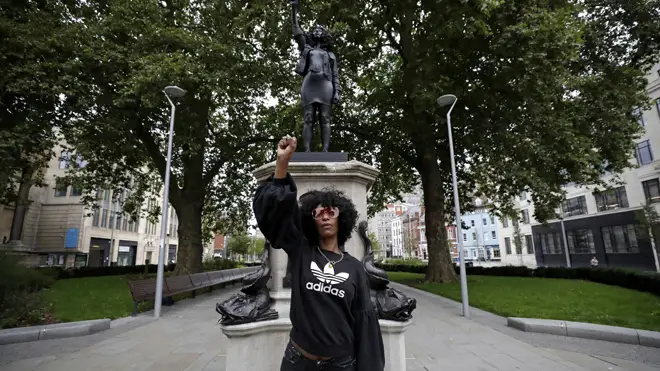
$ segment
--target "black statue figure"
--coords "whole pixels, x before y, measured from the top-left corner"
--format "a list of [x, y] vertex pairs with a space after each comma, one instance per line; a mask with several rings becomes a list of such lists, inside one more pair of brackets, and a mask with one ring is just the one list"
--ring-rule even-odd
[[301, 89], [301, 94], [304, 118], [303, 140], [306, 152], [310, 152], [310, 145], [313, 133], [313, 127], [317, 117], [322, 131], [322, 151], [327, 153], [330, 142], [331, 106], [339, 102], [341, 90], [339, 82], [338, 61], [332, 50], [333, 38], [326, 26], [317, 24], [312, 32], [306, 33], [300, 28], [298, 18], [298, 0], [291, 0], [292, 10], [293, 37], [297, 44], [300, 54], [299, 60], [294, 72], [304, 77]]
[[232, 325], [276, 319], [278, 318], [278, 314], [275, 310], [271, 308], [273, 301], [270, 297], [268, 288], [266, 286], [271, 274], [270, 261], [270, 246], [267, 242], [264, 247], [261, 267], [255, 272], [247, 276], [242, 280], [243, 286], [240, 292], [232, 296], [223, 302], [216, 305], [216, 311], [222, 316], [219, 322], [224, 325]]
[[378, 314], [380, 319], [399, 321], [405, 321], [412, 318], [412, 313], [416, 307], [416, 299], [407, 297], [400, 291], [388, 286], [390, 282], [385, 271], [375, 266], [372, 244], [367, 232], [367, 222], [363, 221], [359, 223], [358, 229], [359, 235], [365, 247], [365, 255], [363, 259], [363, 265], [368, 277], [371, 294], [371, 300]]

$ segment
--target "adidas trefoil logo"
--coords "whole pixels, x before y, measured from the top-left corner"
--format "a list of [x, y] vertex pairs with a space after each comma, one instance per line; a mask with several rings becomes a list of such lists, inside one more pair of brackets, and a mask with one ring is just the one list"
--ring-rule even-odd
[[316, 283], [308, 282], [305, 287], [309, 290], [331, 294], [341, 298], [345, 297], [345, 291], [343, 290], [332, 287], [333, 284], [337, 284], [345, 282], [349, 278], [349, 274], [344, 272], [337, 273], [335, 274], [334, 268], [331, 263], [327, 263], [322, 271], [314, 261], [311, 261], [310, 268], [312, 273], [320, 282]]

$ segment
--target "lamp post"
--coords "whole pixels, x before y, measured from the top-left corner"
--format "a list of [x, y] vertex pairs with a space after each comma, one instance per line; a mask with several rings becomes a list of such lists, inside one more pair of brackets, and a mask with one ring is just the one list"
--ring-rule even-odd
[[155, 298], [154, 309], [154, 317], [159, 318], [161, 313], [164, 272], [165, 245], [167, 232], [168, 205], [172, 147], [174, 129], [175, 105], [171, 98], [179, 98], [184, 96], [186, 92], [177, 86], [168, 86], [164, 88], [163, 92], [171, 106], [171, 113], [168, 137], [168, 145], [164, 184], [164, 190], [161, 223], [161, 231], [159, 252], [158, 257], [157, 278]]
[[469, 312], [468, 295], [466, 275], [464, 250], [463, 247], [462, 235], [461, 216], [457, 180], [451, 124], [451, 113], [457, 101], [457, 97], [452, 94], [447, 94], [437, 98], [437, 103], [442, 107], [450, 106], [449, 110], [446, 114], [450, 155], [454, 200], [457, 242], [459, 250], [460, 278], [463, 316], [469, 319]]

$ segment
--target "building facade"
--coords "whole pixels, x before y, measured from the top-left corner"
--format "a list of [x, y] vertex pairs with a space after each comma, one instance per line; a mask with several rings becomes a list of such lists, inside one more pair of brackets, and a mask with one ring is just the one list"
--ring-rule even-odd
[[644, 128], [644, 132], [637, 142], [634, 155], [630, 161], [631, 167], [619, 175], [622, 183], [616, 183], [613, 175], [606, 175], [604, 180], [611, 185], [608, 189], [600, 189], [594, 186], [579, 187], [571, 183], [565, 187], [566, 199], [556, 212], [563, 218], [549, 221], [544, 226], [533, 219], [533, 205], [526, 199], [517, 200], [517, 208], [522, 214], [526, 209], [530, 223], [519, 223], [523, 237], [522, 251], [513, 244], [515, 235], [513, 225], [503, 226], [500, 241], [504, 247], [503, 262], [507, 264], [534, 266], [589, 266], [592, 258], [596, 256], [599, 266], [632, 268], [644, 270], [657, 270], [658, 255], [649, 235], [640, 224], [639, 218], [643, 205], [650, 204], [658, 210], [660, 199], [660, 160], [656, 158], [660, 152], [660, 63], [648, 72], [647, 92], [654, 104], [651, 109], [641, 113], [640, 125]]
[[[484, 198], [476, 198], [473, 202], [474, 210], [461, 216], [462, 225], [467, 227], [462, 229], [462, 242], [466, 261], [479, 262], [489, 262], [498, 263], [501, 259], [499, 237], [499, 221], [497, 217], [489, 213], [488, 206], [488, 200]], [[458, 262], [458, 256], [456, 256], [454, 261]]]
[[[111, 191], [101, 191], [97, 193], [100, 208], [96, 211], [86, 209], [81, 202], [83, 191], [61, 182], [60, 178], [66, 175], [69, 164], [68, 156], [61, 146], [54, 149], [58, 157], [52, 158], [44, 172], [44, 187], [33, 187], [30, 191], [30, 205], [24, 221], [21, 239], [24, 245], [32, 250], [30, 262], [35, 265], [44, 266], [60, 266], [67, 267], [125, 265], [155, 264], [158, 258], [160, 241], [161, 223], [153, 223], [143, 217], [134, 219], [123, 213], [118, 203], [114, 202]], [[165, 263], [175, 263], [178, 246], [178, 220], [175, 210], [170, 206], [168, 210], [168, 219], [165, 255]], [[0, 234], [7, 243], [13, 216], [13, 207], [5, 205], [0, 207]], [[146, 202], [162, 205], [162, 195]], [[206, 249], [211, 254], [214, 247], [210, 244]]]

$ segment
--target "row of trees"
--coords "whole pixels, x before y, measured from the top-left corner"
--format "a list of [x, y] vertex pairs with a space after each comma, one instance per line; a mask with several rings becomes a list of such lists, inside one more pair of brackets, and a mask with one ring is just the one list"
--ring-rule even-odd
[[[446, 244], [445, 222], [452, 220], [451, 178], [444, 112], [434, 101], [445, 92], [460, 98], [453, 112], [454, 137], [461, 203], [467, 207], [474, 188], [497, 202], [502, 213], [511, 208], [510, 200], [524, 190], [532, 194], [538, 221], [552, 217], [565, 183], [598, 184], [604, 172], [616, 173], [627, 166], [635, 138], [640, 132], [635, 109], [648, 107], [644, 74], [660, 53], [660, 0], [479, 0], [430, 2], [407, 0], [330, 0], [301, 3], [303, 25], [309, 26], [315, 21], [329, 24], [335, 35], [343, 89], [342, 104], [334, 110], [332, 150], [349, 152], [356, 159], [379, 166], [382, 173], [370, 194], [370, 214], [421, 180], [424, 196], [429, 262], [426, 280], [443, 282], [457, 280]], [[123, 207], [130, 213], [159, 213], [158, 207], [143, 211], [141, 201], [157, 192], [165, 176], [165, 152], [168, 112], [161, 88], [174, 83], [188, 92], [178, 105], [169, 200], [179, 216], [179, 248], [177, 270], [182, 273], [201, 271], [204, 229], [240, 230], [246, 225], [253, 183], [250, 170], [272, 158], [274, 142], [284, 134], [301, 132], [302, 119], [298, 96], [300, 82], [292, 72], [296, 58], [290, 32], [288, 3], [262, 0], [183, 1], [173, 0], [31, 0], [2, 4], [0, 31], [9, 36], [2, 42], [2, 135], [20, 135], [11, 143], [25, 149], [25, 155], [3, 150], [2, 161], [12, 164], [0, 179], [3, 190], [13, 189], [8, 179], [19, 174], [20, 161], [53, 148], [46, 139], [33, 149], [19, 146], [30, 136], [15, 127], [40, 128], [48, 139], [54, 125], [88, 166], [73, 168], [68, 180], [90, 191], [100, 188], [133, 190]], [[94, 196], [84, 200], [93, 206]]]

